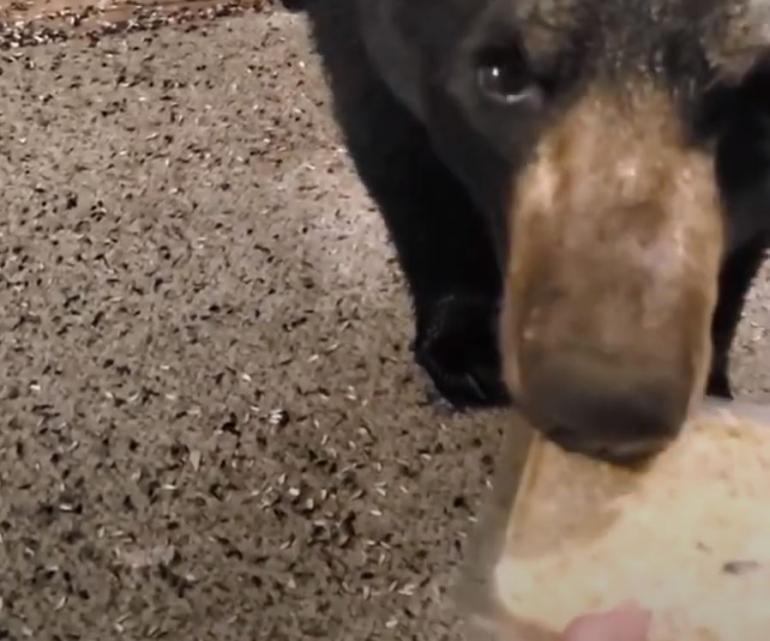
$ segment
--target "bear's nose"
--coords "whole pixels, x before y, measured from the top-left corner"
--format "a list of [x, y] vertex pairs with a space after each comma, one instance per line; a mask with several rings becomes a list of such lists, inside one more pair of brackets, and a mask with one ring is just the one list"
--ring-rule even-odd
[[530, 369], [524, 391], [523, 406], [530, 413], [539, 429], [565, 449], [618, 463], [638, 462], [659, 453], [678, 433], [684, 421], [689, 401], [689, 385], [685, 384], [663, 363], [654, 368], [634, 368], [604, 361], [599, 362], [590, 355], [575, 355], [567, 359], [552, 359]]

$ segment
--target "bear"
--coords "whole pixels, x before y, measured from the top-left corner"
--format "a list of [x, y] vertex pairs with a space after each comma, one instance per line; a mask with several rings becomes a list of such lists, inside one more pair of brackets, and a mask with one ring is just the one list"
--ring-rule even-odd
[[515, 405], [544, 435], [568, 449], [620, 463], [650, 457], [677, 435], [693, 403], [706, 395], [730, 398], [729, 354], [749, 289], [765, 257], [770, 219], [770, 0], [310, 0], [303, 5], [333, 98], [333, 110], [359, 177], [378, 206], [407, 282], [414, 313], [413, 354], [439, 394], [458, 410]]

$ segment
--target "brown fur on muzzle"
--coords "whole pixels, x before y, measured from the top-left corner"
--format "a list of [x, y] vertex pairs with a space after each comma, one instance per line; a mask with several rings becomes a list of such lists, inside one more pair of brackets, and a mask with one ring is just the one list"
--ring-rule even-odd
[[[633, 95], [598, 91], [583, 98], [543, 137], [529, 166], [515, 181], [510, 211], [511, 255], [506, 277], [501, 332], [506, 381], [523, 406], [544, 422], [560, 420], [548, 405], [566, 395], [562, 414], [575, 416], [575, 429], [591, 433], [585, 438], [614, 439], [642, 438], [646, 432], [669, 436], [694, 398], [702, 393], [710, 361], [710, 327], [717, 296], [718, 273], [723, 246], [723, 223], [711, 156], [686, 145], [671, 98], [654, 90], [636, 90]], [[624, 409], [644, 394], [660, 404], [660, 429], [641, 420], [629, 435], [621, 426], [586, 425], [616, 413], [621, 422]], [[580, 416], [586, 394], [593, 398], [591, 410]]]

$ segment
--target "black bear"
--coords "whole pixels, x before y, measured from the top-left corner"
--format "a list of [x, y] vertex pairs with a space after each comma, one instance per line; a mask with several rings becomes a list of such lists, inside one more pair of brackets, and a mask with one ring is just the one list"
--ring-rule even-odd
[[361, 178], [381, 209], [410, 287], [416, 321], [414, 354], [441, 394], [458, 407], [515, 403], [550, 437], [567, 448], [618, 461], [649, 456], [677, 434], [692, 402], [705, 393], [729, 398], [728, 355], [746, 294], [764, 256], [770, 219], [770, 0], [313, 0], [306, 6], [333, 93], [336, 114]]

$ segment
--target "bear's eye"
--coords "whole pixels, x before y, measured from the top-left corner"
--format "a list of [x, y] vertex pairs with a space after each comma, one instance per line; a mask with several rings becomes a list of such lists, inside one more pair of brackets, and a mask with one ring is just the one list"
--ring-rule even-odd
[[538, 87], [529, 73], [521, 55], [517, 51], [505, 50], [488, 51], [478, 58], [476, 66], [476, 80], [478, 88], [483, 96], [492, 102], [506, 106], [511, 106], [523, 103], [539, 103], [541, 99], [541, 94]]

